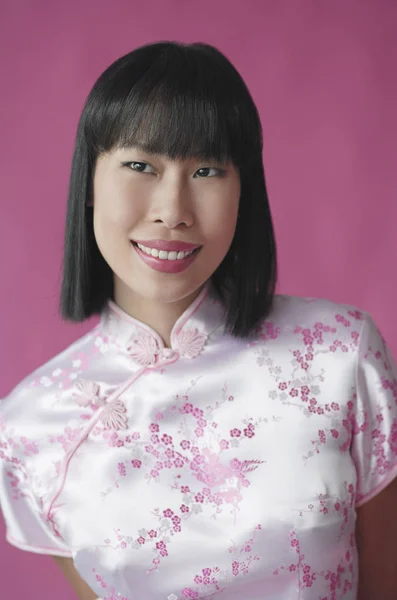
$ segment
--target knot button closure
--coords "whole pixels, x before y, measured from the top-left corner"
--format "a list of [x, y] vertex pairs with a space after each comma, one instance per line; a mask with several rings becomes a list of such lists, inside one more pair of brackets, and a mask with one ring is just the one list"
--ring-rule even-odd
[[179, 354], [177, 351], [170, 348], [164, 348], [161, 354], [163, 355], [160, 357], [167, 359], [171, 359], [176, 357], [180, 355]]

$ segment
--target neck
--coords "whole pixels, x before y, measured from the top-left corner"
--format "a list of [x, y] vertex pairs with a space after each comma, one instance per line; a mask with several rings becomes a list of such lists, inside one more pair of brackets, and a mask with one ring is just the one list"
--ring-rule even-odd
[[199, 294], [202, 288], [195, 290], [192, 294], [173, 302], [163, 302], [146, 298], [134, 293], [115, 278], [114, 287], [114, 302], [125, 312], [134, 318], [150, 327], [159, 334], [163, 340], [166, 347], [170, 347], [171, 343], [170, 339], [172, 330], [177, 320], [187, 309]]

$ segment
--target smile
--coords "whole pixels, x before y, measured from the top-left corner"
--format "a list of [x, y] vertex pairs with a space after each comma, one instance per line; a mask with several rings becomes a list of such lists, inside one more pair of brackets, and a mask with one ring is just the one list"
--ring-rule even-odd
[[137, 247], [148, 255], [157, 258], [161, 260], [181, 260], [186, 258], [198, 250], [197, 248], [189, 251], [170, 251], [168, 252], [164, 250], [159, 250], [154, 248], [147, 247], [141, 244], [137, 243]]
[[[175, 274], [180, 273], [185, 270], [194, 262], [202, 247], [193, 247], [192, 249], [184, 250], [177, 250], [173, 249], [167, 250], [146, 246], [138, 242], [132, 241], [131, 243], [134, 250], [142, 261], [153, 270], [169, 274]], [[155, 244], [159, 245], [163, 244]]]

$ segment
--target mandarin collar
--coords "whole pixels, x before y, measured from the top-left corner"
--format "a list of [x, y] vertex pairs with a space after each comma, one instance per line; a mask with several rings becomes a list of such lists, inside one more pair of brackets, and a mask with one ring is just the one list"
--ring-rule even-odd
[[195, 358], [201, 353], [215, 331], [224, 326], [225, 309], [211, 286], [207, 283], [197, 297], [178, 319], [172, 329], [170, 339], [171, 343], [169, 348], [165, 347], [163, 340], [154, 329], [125, 312], [113, 300], [108, 300], [107, 304], [101, 315], [100, 324], [101, 336], [108, 344], [117, 346], [120, 350], [127, 353], [142, 366], [154, 366], [165, 360], [172, 358]]

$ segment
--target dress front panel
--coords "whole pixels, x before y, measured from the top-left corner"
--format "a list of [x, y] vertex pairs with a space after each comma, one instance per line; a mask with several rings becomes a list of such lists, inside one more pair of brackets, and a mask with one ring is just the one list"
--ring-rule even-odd
[[[258, 600], [265, 596], [277, 600], [355, 600], [357, 589], [357, 553], [354, 539], [356, 508], [387, 484], [397, 473], [397, 395], [396, 368], [386, 344], [369, 316], [353, 307], [323, 301], [277, 295], [272, 313], [251, 340], [238, 340], [225, 333], [223, 309], [206, 289], [175, 326], [170, 349], [150, 330], [134, 321], [110, 303], [98, 326], [79, 348], [75, 346], [63, 359], [63, 368], [78, 349], [85, 366], [69, 384], [56, 388], [56, 376], [46, 395], [54, 401], [49, 419], [54, 430], [46, 437], [39, 425], [44, 405], [33, 407], [21, 427], [8, 398], [2, 429], [8, 447], [35, 417], [38, 429], [34, 442], [39, 450], [31, 462], [34, 472], [44, 473], [50, 492], [40, 496], [42, 521], [52, 542], [69, 551], [79, 572], [101, 599], [179, 600], [205, 597]], [[74, 432], [63, 450], [50, 454], [51, 439], [65, 436], [65, 427]], [[31, 388], [41, 373], [24, 383], [23, 390]]]

